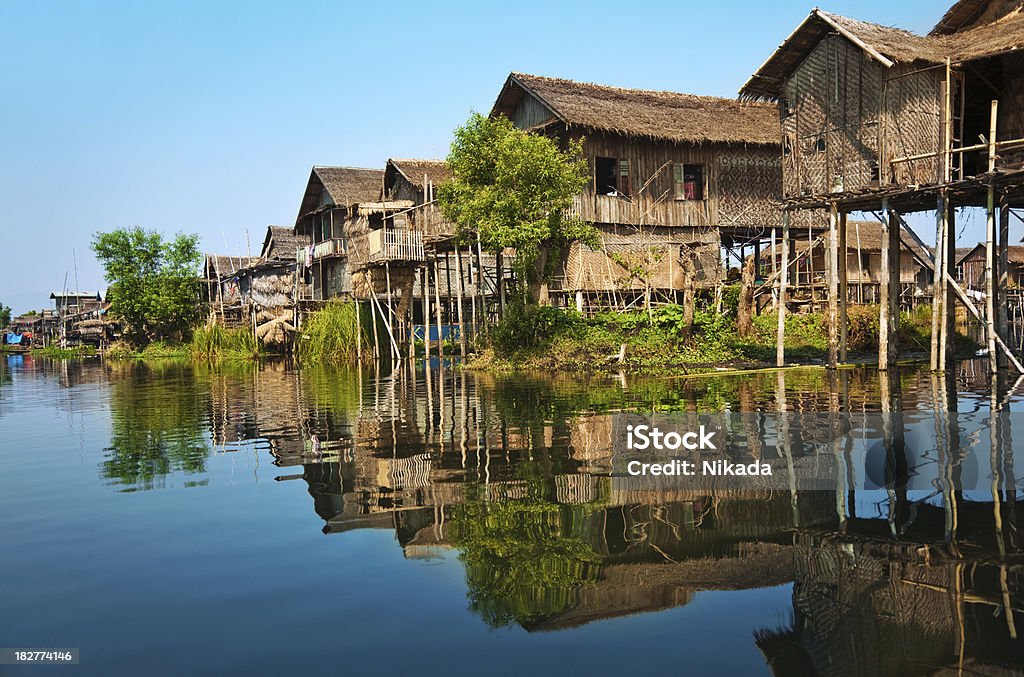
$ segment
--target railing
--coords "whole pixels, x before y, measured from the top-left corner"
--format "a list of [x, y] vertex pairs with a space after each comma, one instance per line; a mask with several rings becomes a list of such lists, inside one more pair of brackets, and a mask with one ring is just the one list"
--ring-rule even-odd
[[343, 239], [336, 238], [322, 241], [313, 246], [313, 258], [314, 260], [330, 256], [347, 255], [347, 248]]
[[417, 231], [386, 229], [381, 229], [369, 232], [369, 253], [371, 261], [389, 261], [393, 260], [414, 261], [423, 261], [425, 258], [422, 234]]

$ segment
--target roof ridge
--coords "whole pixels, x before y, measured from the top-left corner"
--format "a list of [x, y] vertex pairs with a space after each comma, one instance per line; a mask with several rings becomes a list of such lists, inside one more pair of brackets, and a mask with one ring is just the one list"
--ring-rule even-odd
[[610, 91], [638, 94], [659, 94], [721, 102], [728, 102], [743, 106], [761, 106], [772, 107], [772, 105], [761, 102], [754, 102], [741, 100], [735, 97], [731, 97], [675, 91], [624, 87], [577, 80], [525, 73], [513, 71], [510, 76], [517, 78], [533, 78], [556, 83], [568, 84]]

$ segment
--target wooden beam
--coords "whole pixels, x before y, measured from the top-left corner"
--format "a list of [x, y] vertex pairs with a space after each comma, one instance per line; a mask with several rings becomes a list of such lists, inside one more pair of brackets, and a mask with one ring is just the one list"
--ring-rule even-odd
[[945, 274], [944, 269], [945, 258], [943, 249], [946, 238], [945, 238], [948, 199], [944, 193], [937, 199], [936, 212], [936, 235], [933, 259], [932, 319], [930, 349], [930, 366], [932, 371], [938, 371], [944, 369], [945, 365], [940, 363], [940, 338], [942, 331], [943, 310], [942, 305]]
[[[1008, 340], [1008, 310], [1007, 305], [1008, 271], [1009, 213], [1009, 207], [1001, 201], [1000, 217], [996, 264], [996, 277], [997, 281], [996, 290], [996, 307], [997, 335], [1004, 341]], [[1004, 368], [1008, 365], [1004, 354], [1000, 353], [998, 358], [1000, 368]]]

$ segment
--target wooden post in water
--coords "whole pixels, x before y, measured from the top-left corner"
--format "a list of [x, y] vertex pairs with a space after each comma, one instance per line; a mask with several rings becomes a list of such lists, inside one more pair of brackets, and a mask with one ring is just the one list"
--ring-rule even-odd
[[940, 364], [940, 348], [943, 323], [943, 312], [942, 303], [944, 295], [943, 291], [946, 287], [944, 279], [944, 265], [945, 261], [944, 250], [948, 200], [944, 191], [937, 200], [936, 211], [936, 237], [934, 249], [933, 274], [932, 323], [932, 329], [930, 345], [930, 366], [933, 372], [944, 369], [945, 364]]
[[[1008, 251], [1009, 229], [1009, 208], [1004, 197], [1000, 202], [1000, 216], [996, 264], [996, 309], [997, 333], [1004, 343], [1008, 342], [1009, 337], [1008, 330]], [[997, 359], [1000, 368], [1008, 368], [1008, 361], [1004, 353], [1000, 351]]]
[[461, 252], [456, 244], [455, 249], [456, 266], [458, 279], [456, 287], [457, 301], [457, 315], [460, 338], [460, 354], [464, 357], [467, 353], [467, 347], [466, 326], [464, 322], [464, 310], [463, 305], [464, 291], [463, 266]]
[[[430, 303], [429, 266], [425, 263], [422, 269], [421, 276], [421, 301], [423, 320], [424, 344], [424, 351], [428, 372], [431, 352], [430, 349]], [[429, 372], [428, 374], [428, 384], [429, 382]]]
[[945, 232], [945, 240], [943, 244], [943, 253], [944, 259], [943, 268], [942, 303], [943, 318], [939, 359], [942, 371], [947, 369], [951, 358], [955, 353], [955, 303], [948, 280], [949, 275], [955, 264], [951, 266], [951, 260], [955, 260], [955, 209], [947, 199], [946, 205]]
[[438, 350], [438, 355], [443, 366], [442, 310], [440, 296], [440, 281], [438, 275], [437, 259], [436, 255], [433, 264], [435, 304], [435, 315], [437, 332]]
[[839, 354], [839, 267], [838, 263], [839, 253], [839, 215], [836, 203], [832, 202], [829, 207], [829, 238], [827, 275], [828, 297], [828, 368], [834, 369], [838, 366]]
[[901, 247], [899, 214], [889, 208], [887, 198], [882, 205], [883, 213], [881, 251], [881, 271], [879, 293], [880, 312], [879, 319], [879, 369], [884, 371], [894, 365], [897, 349], [897, 333], [899, 316], [900, 266]]
[[847, 234], [847, 213], [843, 212], [839, 214], [837, 251], [839, 304], [838, 308], [839, 316], [839, 360], [844, 363], [847, 361], [848, 323], [848, 298], [849, 294], [848, 283], [848, 257]]
[[[790, 214], [787, 210], [782, 212], [781, 261], [777, 276], [778, 294], [777, 317], [777, 331], [776, 360], [777, 366], [782, 367], [785, 363], [785, 352], [784, 343], [785, 339], [786, 297], [789, 272], [789, 256]], [[774, 247], [773, 249], [773, 261], [774, 259]]]
[[996, 244], [996, 215], [995, 192], [992, 175], [995, 169], [996, 155], [996, 123], [998, 107], [998, 101], [992, 99], [990, 113], [990, 130], [988, 142], [988, 171], [990, 175], [987, 187], [986, 224], [985, 289], [986, 296], [985, 331], [990, 372], [996, 374], [999, 368], [996, 346], [996, 287], [997, 283]]
[[359, 299], [353, 296], [353, 300], [355, 308], [356, 318], [356, 349], [357, 361], [361, 362], [362, 356], [362, 334], [361, 327], [360, 304]]

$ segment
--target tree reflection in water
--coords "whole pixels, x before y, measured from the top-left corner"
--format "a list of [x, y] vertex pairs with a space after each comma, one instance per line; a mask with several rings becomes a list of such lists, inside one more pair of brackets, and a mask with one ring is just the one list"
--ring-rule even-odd
[[111, 367], [109, 398], [111, 413], [111, 437], [101, 469], [102, 476], [126, 491], [145, 490], [159, 486], [170, 473], [203, 474], [211, 449], [208, 425], [210, 388], [191, 365], [175, 362], [165, 364], [130, 361], [114, 363]]

